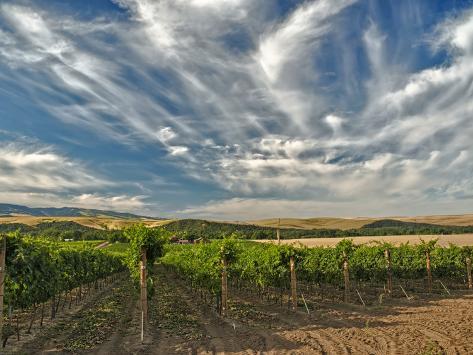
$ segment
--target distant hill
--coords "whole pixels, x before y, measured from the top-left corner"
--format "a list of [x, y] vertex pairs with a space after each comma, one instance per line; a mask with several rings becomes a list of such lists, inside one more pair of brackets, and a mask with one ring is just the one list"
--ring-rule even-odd
[[123, 234], [122, 230], [116, 229], [101, 229], [83, 225], [72, 221], [52, 221], [41, 222], [35, 225], [29, 225], [21, 223], [0, 223], [0, 233], [6, 233], [19, 231], [20, 233], [29, 235], [34, 237], [39, 236], [49, 238], [53, 240], [60, 241], [69, 239], [78, 241], [81, 240], [107, 240], [111, 242], [117, 242], [115, 241], [125, 242], [126, 238]]
[[[362, 225], [361, 227], [348, 229], [326, 228], [315, 228], [311, 229], [291, 228], [286, 226], [280, 230], [280, 235], [282, 239], [316, 238], [333, 237], [381, 236], [394, 235], [407, 235], [456, 234], [473, 233], [473, 225], [467, 226], [454, 226], [423, 223], [407, 222], [389, 219], [381, 219], [376, 221]], [[170, 221], [162, 227], [184, 238], [195, 239], [205, 236], [210, 239], [218, 239], [233, 234], [237, 234], [240, 238], [251, 239], [276, 239], [276, 229], [272, 226], [265, 226], [246, 223], [215, 222], [213, 221], [193, 219], [183, 219]]]
[[[150, 219], [151, 217], [142, 216], [129, 213], [111, 211], [94, 209], [89, 209], [69, 207], [53, 208], [31, 208], [26, 206], [10, 204], [4, 204], [0, 203], [0, 216], [25, 215], [39, 217], [105, 217], [125, 219]], [[156, 220], [160, 218], [152, 218]]]
[[[387, 220], [394, 221], [409, 222], [416, 223], [418, 228], [419, 224], [430, 225], [453, 226], [473, 226], [473, 214], [466, 214], [462, 215], [442, 215], [424, 216], [402, 217], [384, 217], [379, 218], [373, 217], [369, 218], [365, 217], [349, 218], [318, 217], [314, 218], [280, 218], [280, 228], [296, 228], [309, 230], [318, 229], [337, 229], [346, 230], [362, 228], [364, 226], [380, 221], [382, 221], [379, 225], [374, 224], [371, 228], [382, 227], [389, 227], [385, 223], [390, 224], [391, 227], [394, 227], [394, 222], [383, 222]], [[279, 220], [278, 218], [270, 218], [272, 219], [254, 220], [243, 223], [268, 227], [277, 227]], [[403, 224], [399, 224], [395, 227], [407, 227], [409, 225]]]
[[434, 227], [439, 228], [443, 227], [441, 225], [425, 223], [407, 222], [398, 220], [388, 219], [383, 219], [365, 225], [362, 227], [363, 229], [376, 228], [411, 228], [416, 229], [429, 228]]
[[[202, 237], [210, 239], [218, 239], [232, 235], [245, 239], [276, 239], [276, 229], [272, 227], [194, 219], [168, 220], [124, 219], [97, 217], [43, 217], [22, 216], [18, 217], [0, 217], [0, 233], [18, 230], [24, 233], [47, 236], [57, 239], [96, 239], [119, 240], [122, 236], [120, 230], [136, 222], [143, 223], [150, 227], [156, 227], [160, 226], [177, 236], [181, 238], [194, 240]], [[281, 228], [280, 233], [281, 239], [322, 238], [332, 237], [347, 238], [363, 236], [427, 235], [440, 235], [473, 233], [473, 226], [451, 226], [423, 223], [407, 222], [389, 219], [385, 219], [366, 224], [360, 228], [344, 229], [321, 229]]]
[[279, 223], [280, 228], [290, 228], [311, 230], [314, 229], [338, 229], [345, 230], [357, 228], [360, 228], [364, 225], [380, 219], [378, 218], [347, 218], [325, 217], [318, 217], [314, 218], [274, 218], [250, 221], [246, 222], [249, 224], [276, 228]]

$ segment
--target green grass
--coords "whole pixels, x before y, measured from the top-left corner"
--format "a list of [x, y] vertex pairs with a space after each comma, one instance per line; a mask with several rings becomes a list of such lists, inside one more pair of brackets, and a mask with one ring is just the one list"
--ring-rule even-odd
[[87, 240], [85, 241], [78, 241], [62, 242], [58, 243], [62, 246], [77, 247], [89, 246], [87, 247], [95, 247], [105, 242], [105, 240]]
[[129, 247], [129, 243], [123, 243], [117, 242], [112, 244], [111, 244], [103, 249], [103, 250], [113, 254], [120, 255], [124, 255], [127, 251]]
[[[75, 247], [80, 248], [85, 246], [90, 247], [96, 247], [101, 244], [107, 241], [104, 240], [90, 240], [86, 241], [80, 241], [62, 242], [58, 243], [62, 246], [67, 247]], [[100, 250], [102, 250], [113, 254], [120, 255], [124, 255], [127, 251], [130, 243], [123, 243], [117, 242], [115, 243], [111, 243], [107, 246]]]

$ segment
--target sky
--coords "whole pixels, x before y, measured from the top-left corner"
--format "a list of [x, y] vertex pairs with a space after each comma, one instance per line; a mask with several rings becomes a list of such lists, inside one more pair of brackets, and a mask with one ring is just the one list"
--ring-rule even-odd
[[40, 207], [68, 206], [118, 210], [159, 217], [184, 217], [238, 220], [272, 217], [381, 216], [473, 213], [473, 2], [456, 0], [305, 0], [80, 0], [0, 0], [0, 202]]

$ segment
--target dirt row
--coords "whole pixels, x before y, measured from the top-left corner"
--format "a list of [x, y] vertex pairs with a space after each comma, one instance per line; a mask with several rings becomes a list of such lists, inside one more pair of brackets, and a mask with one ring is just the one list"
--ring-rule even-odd
[[144, 342], [140, 341], [141, 314], [137, 302], [137, 298], [129, 281], [122, 281], [107, 294], [100, 297], [59, 326], [52, 326], [40, 337], [25, 345], [20, 353], [41, 353], [146, 354], [467, 354], [473, 353], [473, 344], [470, 340], [473, 335], [473, 295], [458, 291], [448, 297], [434, 296], [428, 299], [398, 300], [392, 304], [367, 307], [343, 304], [338, 302], [312, 303], [308, 315], [304, 307], [294, 313], [283, 307], [266, 303], [248, 294], [233, 293], [230, 298], [228, 318], [223, 319], [201, 301], [197, 291], [190, 289], [188, 284], [163, 268], [157, 267], [155, 280], [155, 294], [149, 304], [150, 322]]
[[43, 327], [38, 329], [31, 336], [24, 336], [21, 342], [12, 341], [11, 345], [4, 349], [4, 353], [21, 354], [64, 353], [75, 353], [93, 349], [98, 344], [109, 338], [110, 334], [116, 332], [117, 327], [126, 320], [125, 311], [129, 304], [135, 297], [128, 275], [122, 275], [115, 283], [103, 286], [103, 288], [95, 291], [76, 306], [66, 311], [53, 320], [47, 319]]

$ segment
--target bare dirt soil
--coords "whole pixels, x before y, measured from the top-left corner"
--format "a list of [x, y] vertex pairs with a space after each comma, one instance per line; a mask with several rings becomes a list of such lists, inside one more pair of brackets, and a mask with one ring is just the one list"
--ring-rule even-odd
[[[342, 240], [345, 239], [352, 239], [354, 243], [358, 245], [365, 244], [370, 244], [378, 242], [388, 242], [394, 245], [398, 245], [409, 242], [409, 244], [419, 244], [422, 240], [427, 241], [438, 239], [438, 246], [447, 246], [450, 244], [461, 246], [469, 246], [473, 245], [473, 234], [456, 234], [454, 235], [404, 235], [382, 236], [350, 237], [346, 238], [312, 238], [290, 239], [281, 240], [281, 244], [296, 245], [303, 245], [309, 247], [320, 247], [318, 246], [330, 247], [334, 246]], [[276, 243], [278, 242], [274, 240], [257, 240], [257, 242]]]
[[12, 339], [2, 353], [11, 354], [35, 354], [58, 353], [75, 353], [94, 348], [98, 344], [104, 342], [114, 332], [128, 320], [126, 310], [135, 298], [128, 275], [123, 275], [114, 283], [93, 291], [91, 295], [81, 301], [79, 305], [60, 313], [55, 320], [46, 319], [43, 328], [35, 327], [33, 333], [29, 335], [23, 334], [20, 342]]
[[44, 331], [42, 336], [24, 346], [19, 353], [26, 354], [51, 353], [116, 354], [473, 354], [473, 293], [465, 291], [453, 291], [451, 296], [435, 295], [425, 296], [421, 295], [411, 300], [397, 298], [380, 305], [365, 307], [337, 302], [309, 300], [310, 315], [301, 302], [296, 312], [289, 311], [285, 305], [271, 304], [247, 293], [230, 292], [229, 317], [223, 318], [201, 301], [199, 292], [191, 289], [187, 284], [158, 265], [155, 280], [155, 294], [150, 303], [150, 322], [143, 344], [140, 340], [141, 315], [136, 296], [126, 281], [90, 304], [87, 308], [57, 326]]

